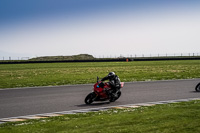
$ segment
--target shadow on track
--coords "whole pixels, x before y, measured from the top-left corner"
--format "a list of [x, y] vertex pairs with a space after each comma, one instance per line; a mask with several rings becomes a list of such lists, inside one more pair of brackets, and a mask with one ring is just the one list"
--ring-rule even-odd
[[190, 91], [190, 93], [200, 93], [200, 92], [194, 91]]
[[107, 104], [110, 104], [110, 102], [106, 101], [108, 102], [95, 102], [91, 104], [86, 104], [76, 105], [74, 106], [81, 107], [88, 107], [95, 106], [99, 106]]

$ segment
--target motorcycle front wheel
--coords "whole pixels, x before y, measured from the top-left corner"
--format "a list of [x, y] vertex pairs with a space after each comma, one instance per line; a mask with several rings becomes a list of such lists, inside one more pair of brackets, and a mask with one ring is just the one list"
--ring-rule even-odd
[[195, 88], [196, 91], [199, 92], [200, 92], [200, 83], [198, 83]]
[[92, 93], [88, 94], [85, 99], [85, 103], [88, 104], [92, 104], [90, 103], [94, 102], [94, 101], [96, 97], [96, 95], [93, 91]]

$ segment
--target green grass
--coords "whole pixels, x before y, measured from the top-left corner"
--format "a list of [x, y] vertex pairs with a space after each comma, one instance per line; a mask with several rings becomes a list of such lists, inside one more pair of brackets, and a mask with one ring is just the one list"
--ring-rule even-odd
[[92, 83], [96, 82], [96, 76], [102, 77], [106, 76], [108, 72], [113, 71], [120, 77], [121, 81], [125, 82], [132, 81], [166, 80], [175, 79], [183, 79], [200, 78], [200, 60], [189, 60], [185, 61], [157, 61], [125, 62], [106, 62], [74, 63], [53, 63], [19, 64], [0, 64], [0, 88], [6, 88], [25, 87], [46, 86], [50, 86], [72, 84], [83, 84]]
[[45, 133], [106, 133], [128, 133], [132, 132], [137, 133], [200, 133], [200, 112], [199, 114], [200, 107], [200, 101], [189, 101], [191, 102], [186, 102], [161, 105], [157, 105], [149, 107], [143, 107], [132, 109], [131, 108], [120, 110], [115, 109], [113, 110], [85, 113], [81, 114], [67, 115], [59, 117], [55, 117], [44, 119], [35, 120], [31, 120], [23, 122], [7, 123], [0, 125], [0, 133]]
[[38, 57], [30, 59], [28, 60], [31, 61], [54, 61], [69, 60], [91, 60], [95, 59], [92, 55], [84, 54], [78, 54], [80, 55], [65, 56], [48, 56]]

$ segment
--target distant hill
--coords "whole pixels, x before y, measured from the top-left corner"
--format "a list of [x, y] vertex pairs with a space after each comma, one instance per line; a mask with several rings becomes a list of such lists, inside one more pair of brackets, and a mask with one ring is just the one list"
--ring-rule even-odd
[[84, 54], [78, 54], [80, 55], [65, 56], [48, 56], [38, 57], [30, 59], [28, 60], [33, 61], [55, 61], [70, 60], [91, 60], [95, 59], [92, 55]]

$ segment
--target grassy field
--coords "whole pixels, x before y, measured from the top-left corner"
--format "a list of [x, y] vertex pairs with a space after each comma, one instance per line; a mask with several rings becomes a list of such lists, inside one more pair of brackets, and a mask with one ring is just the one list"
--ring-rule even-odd
[[200, 60], [189, 60], [185, 61], [157, 61], [119, 62], [102, 62], [80, 63], [46, 63], [24, 64], [0, 64], [0, 88], [8, 88], [23, 87], [46, 86], [50, 86], [72, 84], [83, 84], [92, 83], [96, 82], [96, 76], [102, 77], [106, 76], [108, 72], [113, 71], [120, 77], [121, 81], [125, 82], [130, 81], [144, 81], [159, 80], [182, 79], [200, 78]]
[[79, 114], [67, 115], [59, 117], [55, 117], [43, 119], [35, 120], [31, 120], [23, 122], [7, 123], [0, 125], [0, 133], [123, 133], [169, 133], [200, 133], [200, 112], [199, 114], [200, 106], [200, 101], [189, 101], [191, 102], [173, 103], [174, 104], [157, 105], [149, 107], [129, 108], [121, 110], [117, 109], [112, 110]]

